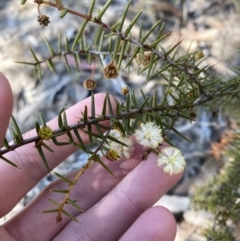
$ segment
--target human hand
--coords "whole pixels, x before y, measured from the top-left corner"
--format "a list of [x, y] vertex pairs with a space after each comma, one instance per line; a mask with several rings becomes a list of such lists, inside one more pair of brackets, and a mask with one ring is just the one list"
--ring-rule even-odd
[[[141, 241], [156, 240], [173, 241], [176, 233], [176, 223], [171, 213], [163, 207], [151, 207], [163, 195], [180, 179], [182, 174], [172, 175], [163, 172], [162, 168], [157, 168], [157, 155], [152, 153], [148, 156], [146, 161], [141, 161], [144, 151], [141, 146], [136, 144], [132, 159], [112, 162], [103, 158], [103, 160], [113, 173], [114, 177], [110, 176], [103, 167], [96, 163], [80, 177], [71, 194], [71, 199], [77, 200], [79, 205], [86, 211], [82, 213], [73, 207], [66, 207], [67, 211], [71, 213], [79, 222], [73, 221], [64, 215], [62, 222], [58, 224], [55, 223], [56, 213], [42, 214], [43, 210], [53, 209], [52, 204], [46, 200], [50, 198], [61, 203], [63, 196], [57, 193], [49, 192], [48, 189], [67, 189], [67, 184], [59, 180], [51, 184], [17, 215], [0, 227], [0, 241], [45, 241], [49, 240], [60, 241], [90, 240], [111, 241]], [[15, 168], [0, 159], [0, 217], [6, 215], [26, 194], [42, 178], [48, 173], [33, 143], [21, 147], [4, 155], [22, 169]], [[11, 89], [6, 78], [0, 73], [0, 118], [1, 122], [0, 129], [0, 144], [3, 141], [8, 124], [12, 109], [13, 101]], [[51, 169], [57, 166], [68, 156], [76, 150], [74, 146], [56, 146], [49, 141], [49, 145], [55, 153], [46, 152], [45, 156]], [[69, 124], [75, 124], [77, 114], [84, 111], [85, 104], [90, 109], [92, 99], [88, 98], [73, 106], [66, 111]], [[101, 111], [105, 94], [95, 94], [96, 110]], [[53, 119], [47, 124], [53, 129], [58, 128], [57, 119]], [[24, 134], [24, 138], [29, 138], [36, 135], [36, 130]], [[81, 132], [81, 136], [86, 144], [88, 139], [87, 135]], [[72, 172], [67, 178], [71, 179], [77, 174]]]

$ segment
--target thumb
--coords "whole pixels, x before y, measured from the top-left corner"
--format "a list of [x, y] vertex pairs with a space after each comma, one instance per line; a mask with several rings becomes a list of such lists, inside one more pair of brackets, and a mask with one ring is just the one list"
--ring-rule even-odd
[[9, 122], [10, 117], [12, 113], [13, 103], [13, 97], [11, 88], [9, 83], [5, 76], [1, 73], [0, 74], [0, 147], [1, 149], [1, 145], [5, 137], [6, 132]]

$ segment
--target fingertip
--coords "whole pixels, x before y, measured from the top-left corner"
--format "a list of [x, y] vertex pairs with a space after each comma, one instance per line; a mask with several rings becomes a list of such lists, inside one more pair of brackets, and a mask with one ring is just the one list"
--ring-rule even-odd
[[155, 206], [145, 211], [132, 225], [125, 233], [121, 238], [120, 241], [124, 241], [126, 240], [130, 241], [139, 240], [147, 240], [156, 241], [160, 240], [169, 241], [173, 241], [175, 238], [177, 229], [176, 226], [176, 222], [171, 212], [165, 208], [160, 206]]
[[6, 130], [9, 124], [9, 120], [12, 113], [13, 103], [13, 96], [12, 92], [11, 87], [6, 77], [0, 72], [0, 118], [1, 122], [0, 127], [0, 142], [1, 144], [6, 134]]

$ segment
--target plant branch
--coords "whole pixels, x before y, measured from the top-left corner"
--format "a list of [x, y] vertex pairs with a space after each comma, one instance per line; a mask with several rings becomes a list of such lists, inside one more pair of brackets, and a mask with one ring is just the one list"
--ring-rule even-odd
[[[236, 90], [232, 91], [220, 92], [217, 91], [213, 93], [209, 93], [201, 95], [197, 100], [186, 103], [182, 105], [160, 105], [156, 107], [148, 107], [137, 109], [133, 109], [129, 111], [124, 111], [117, 115], [112, 115], [100, 116], [96, 118], [89, 117], [87, 121], [85, 122], [83, 121], [79, 121], [78, 123], [71, 125], [68, 126], [64, 126], [64, 129], [59, 129], [53, 130], [53, 136], [58, 136], [63, 135], [72, 130], [77, 129], [82, 129], [87, 126], [89, 125], [93, 125], [100, 122], [113, 119], [121, 120], [125, 118], [126, 117], [132, 117], [138, 114], [142, 113], [157, 112], [161, 112], [169, 110], [174, 110], [178, 112], [180, 110], [187, 109], [191, 109], [196, 106], [203, 104], [219, 96], [228, 95], [234, 93]], [[4, 148], [0, 149], [0, 157], [10, 151], [12, 151], [20, 147], [30, 143], [37, 143], [39, 142], [41, 138], [39, 136], [35, 136], [27, 139], [23, 139], [20, 144], [18, 143], [11, 144], [6, 148]]]
[[163, 61], [167, 63], [171, 66], [178, 69], [179, 70], [186, 73], [190, 78], [193, 81], [197, 84], [199, 90], [199, 94], [206, 95], [206, 93], [203, 87], [199, 81], [197, 79], [187, 68], [187, 67], [173, 61], [170, 57], [146, 44], [140, 42], [140, 41], [123, 34], [123, 33], [119, 31], [114, 29], [115, 30], [112, 29], [106, 24], [99, 19], [93, 17], [88, 15], [82, 14], [65, 7], [62, 5], [58, 4], [48, 1], [36, 0], [39, 2], [41, 2], [37, 4], [44, 4], [53, 7], [57, 8], [59, 10], [66, 10], [70, 13], [74, 15], [95, 23], [99, 25], [103, 26], [103, 28], [119, 36], [120, 36], [122, 41], [127, 41], [132, 43], [139, 47], [143, 48], [152, 52], [156, 55]]

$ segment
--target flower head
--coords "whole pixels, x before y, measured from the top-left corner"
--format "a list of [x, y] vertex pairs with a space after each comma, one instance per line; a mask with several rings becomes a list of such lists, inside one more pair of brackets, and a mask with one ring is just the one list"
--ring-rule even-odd
[[163, 166], [163, 171], [170, 174], [171, 175], [179, 173], [183, 171], [186, 164], [185, 159], [179, 149], [172, 147], [165, 147], [159, 154], [157, 164], [159, 167]]
[[162, 133], [162, 129], [154, 123], [152, 122], [149, 122], [145, 123], [141, 123], [140, 128], [136, 130], [135, 135], [136, 141], [141, 145], [148, 148], [157, 148], [159, 144], [161, 144], [163, 141]]
[[[121, 132], [116, 130], [112, 130], [110, 134], [110, 136], [114, 137], [116, 139], [125, 144], [126, 145], [123, 145], [114, 141], [109, 141], [109, 145], [108, 147], [111, 151], [112, 154], [114, 150], [114, 155], [119, 157], [114, 159], [116, 160], [127, 159], [131, 157], [134, 150], [134, 144], [132, 140], [130, 138], [122, 136]], [[107, 154], [106, 156], [108, 156]]]

